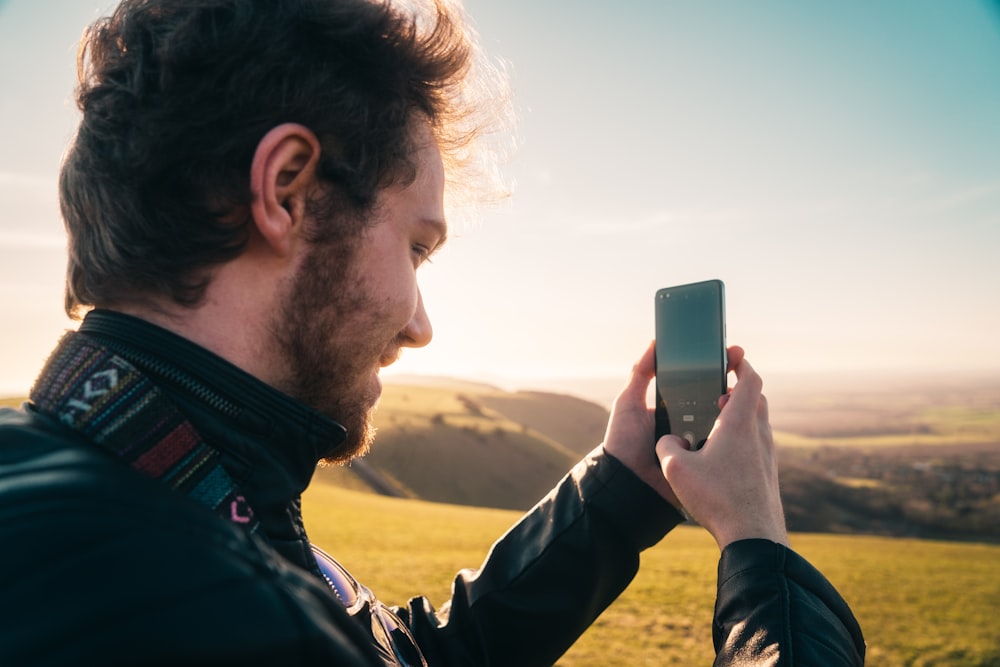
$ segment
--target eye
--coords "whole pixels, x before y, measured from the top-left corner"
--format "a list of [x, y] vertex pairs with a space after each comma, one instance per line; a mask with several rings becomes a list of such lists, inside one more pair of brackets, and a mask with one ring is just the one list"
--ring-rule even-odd
[[433, 250], [425, 245], [419, 244], [415, 244], [410, 247], [416, 259], [417, 266], [425, 262], [430, 262], [431, 255], [433, 254]]

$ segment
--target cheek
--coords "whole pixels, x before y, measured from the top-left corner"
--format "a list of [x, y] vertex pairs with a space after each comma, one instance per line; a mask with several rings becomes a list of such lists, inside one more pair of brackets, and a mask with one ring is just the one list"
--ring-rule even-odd
[[390, 279], [379, 284], [375, 293], [378, 294], [378, 315], [382, 320], [398, 329], [405, 327], [415, 315], [419, 301], [416, 277], [412, 268], [408, 266], [406, 270], [398, 270], [392, 274]]
[[416, 293], [398, 291], [391, 294], [384, 294], [379, 306], [373, 313], [374, 325], [385, 330], [388, 335], [394, 336], [401, 332], [410, 322], [416, 313], [417, 305]]

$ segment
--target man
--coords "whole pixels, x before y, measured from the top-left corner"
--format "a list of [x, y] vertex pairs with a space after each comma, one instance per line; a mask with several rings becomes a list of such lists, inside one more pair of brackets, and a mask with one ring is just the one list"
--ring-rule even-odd
[[368, 0], [125, 0], [113, 15], [90, 28], [81, 51], [80, 129], [63, 167], [59, 190], [70, 243], [66, 311], [87, 316], [53, 351], [23, 412], [6, 411], [0, 419], [0, 629], [0, 662], [15, 665], [97, 664], [106, 665], [543, 665], [553, 663], [626, 586], [638, 568], [638, 555], [682, 520], [682, 505], [713, 534], [722, 552], [714, 634], [719, 664], [861, 664], [865, 650], [859, 629], [844, 601], [820, 574], [788, 548], [761, 381], [736, 347], [729, 354], [738, 381], [704, 450], [689, 453], [674, 436], [653, 445], [653, 419], [644, 399], [654, 366], [648, 349], [615, 405], [604, 442], [496, 544], [480, 569], [459, 574], [451, 600], [437, 611], [422, 597], [396, 610], [386, 607], [328, 556], [309, 544], [298, 503], [318, 460], [350, 461], [371, 445], [370, 413], [380, 394], [379, 369], [395, 360], [402, 348], [426, 345], [433, 335], [417, 283], [417, 269], [446, 239], [444, 192], [468, 171], [486, 99], [469, 95], [475, 49], [454, 10], [436, 3], [428, 14]]

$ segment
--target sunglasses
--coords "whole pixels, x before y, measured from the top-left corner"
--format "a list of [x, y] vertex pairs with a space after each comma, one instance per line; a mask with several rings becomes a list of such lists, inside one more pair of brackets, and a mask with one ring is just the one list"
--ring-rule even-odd
[[315, 545], [311, 545], [313, 554], [324, 577], [336, 595], [344, 605], [349, 615], [361, 621], [367, 615], [370, 619], [370, 632], [374, 646], [385, 664], [389, 667], [428, 667], [413, 636], [401, 618], [376, 598], [370, 589], [364, 586], [336, 561]]

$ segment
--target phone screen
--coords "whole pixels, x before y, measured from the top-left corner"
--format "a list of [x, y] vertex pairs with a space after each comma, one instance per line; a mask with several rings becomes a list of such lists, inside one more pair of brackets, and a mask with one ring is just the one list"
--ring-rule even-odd
[[656, 438], [671, 432], [689, 440], [693, 448], [702, 447], [719, 414], [718, 400], [726, 391], [726, 371], [724, 285], [719, 279], [660, 289], [655, 298], [656, 372]]

